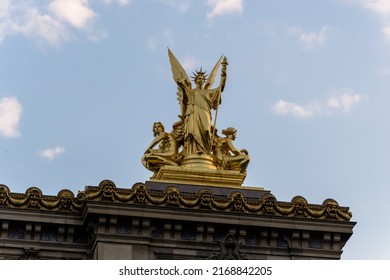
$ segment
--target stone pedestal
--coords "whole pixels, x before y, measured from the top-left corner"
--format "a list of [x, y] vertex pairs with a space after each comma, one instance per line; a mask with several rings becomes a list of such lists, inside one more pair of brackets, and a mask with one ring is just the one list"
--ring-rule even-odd
[[180, 165], [184, 168], [188, 169], [203, 170], [205, 169], [210, 170], [217, 170], [217, 168], [214, 163], [213, 158], [209, 155], [197, 155], [191, 154], [193, 155], [187, 155], [183, 160]]
[[186, 167], [180, 166], [166, 166], [161, 168], [157, 174], [156, 173], [154, 177], [150, 178], [151, 182], [174, 183], [181, 184], [189, 184], [201, 186], [209, 186], [230, 188], [234, 188], [243, 189], [242, 185], [246, 177], [246, 173], [241, 173], [238, 171], [227, 170], [207, 169], [208, 168], [200, 169], [191, 169]]

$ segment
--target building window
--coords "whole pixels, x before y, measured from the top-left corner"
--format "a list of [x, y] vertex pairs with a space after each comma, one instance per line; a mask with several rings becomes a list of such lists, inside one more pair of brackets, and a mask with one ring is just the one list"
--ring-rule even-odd
[[309, 248], [313, 248], [322, 249], [323, 247], [323, 234], [319, 233], [310, 233], [310, 237], [308, 243]]
[[229, 228], [228, 226], [218, 225], [219, 226], [215, 226], [214, 231], [213, 240], [216, 241], [221, 241], [225, 240], [226, 235], [229, 233]]
[[24, 239], [25, 237], [25, 230], [26, 226], [25, 223], [17, 222], [10, 222], [9, 225], [8, 234], [8, 238], [17, 239]]
[[181, 239], [184, 240], [188, 240], [192, 241], [196, 240], [196, 233], [197, 227], [196, 223], [184, 223], [182, 224]]
[[73, 237], [73, 241], [74, 243], [83, 244], [87, 244], [88, 240], [87, 232], [84, 228], [80, 227], [75, 227], [74, 235]]
[[131, 228], [132, 220], [129, 218], [119, 218], [117, 224], [117, 233], [120, 234], [125, 234], [129, 235], [131, 232]]
[[287, 239], [291, 239], [289, 238], [289, 234], [284, 232], [279, 232], [278, 235], [277, 242], [277, 246], [280, 247], [289, 247], [289, 243], [288, 243]]
[[151, 236], [154, 238], [163, 238], [163, 233], [164, 225], [163, 221], [152, 221], [151, 223], [151, 227], [154, 228], [151, 233]]
[[245, 240], [245, 244], [248, 245], [260, 245], [260, 230], [259, 230], [255, 228], [247, 228], [246, 233]]
[[58, 228], [56, 225], [48, 224], [42, 224], [40, 240], [45, 241], [57, 241], [58, 232]]

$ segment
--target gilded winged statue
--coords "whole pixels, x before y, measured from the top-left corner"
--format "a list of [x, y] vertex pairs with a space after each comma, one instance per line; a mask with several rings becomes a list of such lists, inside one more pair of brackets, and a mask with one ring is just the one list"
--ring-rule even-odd
[[[226, 72], [228, 63], [226, 57], [221, 56], [208, 76], [202, 68], [198, 71], [193, 72], [193, 85], [186, 72], [172, 52], [168, 48], [168, 54], [171, 66], [173, 78], [177, 85], [178, 90], [177, 94], [180, 107], [179, 121], [173, 124], [171, 133], [165, 132], [163, 124], [159, 122], [153, 123], [153, 133], [155, 137], [146, 150], [141, 160], [146, 168], [154, 172], [153, 178], [157, 178], [162, 167], [166, 169], [184, 168], [218, 170], [231, 170], [245, 173], [249, 162], [249, 156], [247, 150], [238, 150], [232, 145], [238, 131], [232, 127], [221, 131], [227, 137], [221, 137], [217, 135], [216, 123], [218, 112], [218, 108], [221, 102], [221, 94], [224, 89], [227, 76]], [[218, 87], [212, 88], [220, 66], [221, 66], [220, 81]], [[211, 116], [215, 109], [214, 118]]]
[[[212, 126], [212, 120], [211, 109], [217, 110], [218, 106], [221, 102], [221, 93], [223, 92], [226, 80], [226, 71], [227, 61], [226, 57], [219, 59], [209, 75], [201, 69], [194, 73], [193, 80], [195, 84], [195, 88], [193, 88], [190, 79], [181, 65], [172, 52], [168, 49], [169, 57], [174, 81], [177, 83], [179, 92], [178, 93], [181, 110], [181, 117], [183, 124], [183, 147], [182, 156], [193, 154], [203, 155], [202, 154], [210, 155], [212, 151], [212, 144], [215, 132], [215, 124]], [[218, 87], [211, 89], [215, 79], [216, 75], [221, 64], [222, 66], [220, 83]]]

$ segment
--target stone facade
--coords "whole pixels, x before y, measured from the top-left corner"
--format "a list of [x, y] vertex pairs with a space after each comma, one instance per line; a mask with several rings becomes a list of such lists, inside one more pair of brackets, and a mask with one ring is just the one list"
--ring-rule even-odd
[[267, 189], [246, 187], [234, 188], [172, 184], [157, 182], [136, 183], [130, 188], [117, 188], [112, 180], [104, 180], [97, 186], [89, 186], [75, 196], [70, 190], [61, 190], [56, 197], [43, 195], [39, 188], [29, 188], [24, 194], [12, 193], [7, 186], [0, 184], [0, 259], [197, 259], [340, 259], [343, 247], [351, 236], [355, 222], [350, 222], [351, 214], [348, 208], [339, 206], [335, 200], [327, 198], [322, 205], [309, 204], [304, 197], [296, 196], [289, 202], [280, 202]]

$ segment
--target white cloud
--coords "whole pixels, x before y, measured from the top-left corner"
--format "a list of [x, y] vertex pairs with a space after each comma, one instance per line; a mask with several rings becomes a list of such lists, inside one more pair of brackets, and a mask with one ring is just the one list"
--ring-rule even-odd
[[326, 102], [326, 106], [333, 109], [340, 109], [345, 112], [350, 111], [352, 107], [353, 106], [357, 104], [362, 100], [362, 96], [354, 93], [351, 89], [346, 89], [344, 93], [338, 96], [330, 97]]
[[75, 27], [80, 29], [86, 27], [88, 23], [96, 17], [96, 13], [88, 6], [88, 0], [54, 0], [49, 6], [49, 10], [55, 14], [59, 19], [68, 23]]
[[125, 6], [129, 4], [130, 2], [130, 0], [117, 0], [117, 2], [116, 0], [117, 4], [121, 6]]
[[385, 16], [390, 15], [390, 1], [388, 0], [360, 0], [363, 6], [373, 11], [374, 12]]
[[69, 39], [69, 34], [65, 27], [62, 23], [51, 16], [50, 15], [42, 14], [35, 8], [31, 8], [23, 14], [19, 20], [14, 22], [10, 25], [9, 32], [11, 33], [22, 34], [27, 37], [37, 38], [45, 41], [50, 44], [55, 45], [60, 45], [58, 44]]
[[101, 0], [105, 3], [109, 5], [113, 3], [117, 3], [120, 6], [125, 6], [129, 4], [130, 4], [131, 0]]
[[115, 2], [116, 3], [120, 6], [125, 6], [129, 4], [130, 4], [131, 0], [101, 0], [106, 4], [111, 4]]
[[228, 14], [238, 13], [242, 14], [243, 12], [243, 0], [208, 0], [207, 3], [211, 8], [211, 12], [207, 12], [207, 17], [210, 19], [216, 17], [216, 16], [220, 16]]
[[386, 38], [390, 40], [390, 1], [388, 0], [355, 0], [358, 4], [376, 14], [379, 16], [382, 23], [382, 31]]
[[360, 103], [363, 98], [361, 95], [354, 93], [354, 91], [350, 89], [343, 89], [333, 96], [329, 98], [324, 102], [316, 101], [310, 103], [306, 105], [301, 105], [291, 102], [280, 100], [274, 105], [273, 110], [276, 115], [290, 115], [297, 118], [304, 119], [312, 118], [312, 117], [324, 115], [331, 115], [337, 112], [337, 111], [348, 112], [350, 111], [352, 107]]
[[291, 27], [288, 29], [288, 33], [293, 36], [297, 37], [303, 45], [305, 49], [313, 49], [313, 48], [322, 46], [326, 41], [327, 40], [330, 27], [328, 26], [323, 26], [319, 32], [305, 32], [302, 28], [298, 27]]
[[[44, 42], [50, 45], [58, 46], [62, 43], [70, 40], [75, 29], [82, 31], [88, 40], [98, 41], [106, 37], [107, 33], [103, 30], [97, 30], [94, 25], [99, 16], [92, 7], [93, 0], [47, 0], [43, 1], [39, 0], [0, 0], [0, 44], [7, 36], [16, 35], [20, 35], [38, 40], [40, 42]], [[127, 6], [131, 1], [129, 0], [99, 0], [108, 4], [115, 3], [119, 6]]]
[[7, 17], [9, 13], [10, 7], [10, 0], [0, 0], [0, 19], [3, 18]]
[[59, 19], [47, 12], [44, 6], [39, 6], [36, 1], [18, 0], [14, 1], [4, 0], [0, 0], [0, 43], [6, 37], [12, 35], [22, 35], [26, 37], [36, 39], [41, 42], [45, 42], [52, 45], [59, 45], [61, 42], [69, 40], [70, 36], [65, 24], [60, 21]]
[[18, 127], [21, 116], [22, 110], [22, 106], [15, 97], [0, 98], [0, 135], [2, 135], [9, 138], [21, 136]]
[[312, 117], [316, 114], [320, 114], [320, 107], [317, 106], [312, 104], [310, 105], [303, 106], [290, 102], [285, 101], [283, 100], [279, 100], [275, 105], [273, 109], [274, 109], [274, 113], [277, 115], [291, 115], [295, 117], [303, 119]]
[[65, 152], [65, 151], [64, 147], [56, 146], [58, 147], [42, 150], [44, 151], [39, 152], [39, 156], [46, 158], [50, 160], [54, 159], [54, 157], [55, 157]]

